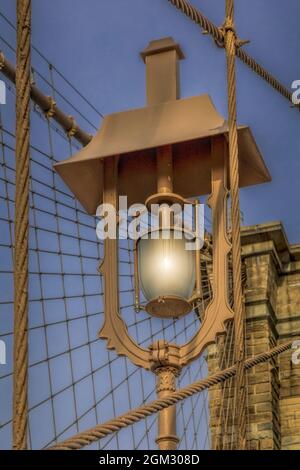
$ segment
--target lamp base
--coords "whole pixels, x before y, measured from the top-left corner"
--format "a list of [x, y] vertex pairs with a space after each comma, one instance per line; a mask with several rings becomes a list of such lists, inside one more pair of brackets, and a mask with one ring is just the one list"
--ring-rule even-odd
[[145, 307], [145, 309], [150, 315], [162, 318], [178, 318], [187, 314], [192, 310], [192, 306], [189, 302], [184, 299], [180, 297], [172, 296], [162, 296], [148, 302], [148, 303]]

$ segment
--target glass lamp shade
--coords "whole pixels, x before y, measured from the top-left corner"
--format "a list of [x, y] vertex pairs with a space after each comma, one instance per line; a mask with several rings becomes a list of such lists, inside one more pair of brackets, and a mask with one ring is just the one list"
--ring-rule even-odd
[[[160, 305], [155, 304], [155, 314], [153, 310], [150, 313], [160, 316], [179, 316], [186, 313], [191, 310], [190, 306], [187, 301], [192, 295], [195, 285], [195, 256], [194, 251], [185, 249], [187, 240], [183, 235], [181, 229], [158, 230], [156, 239], [150, 238], [150, 234], [141, 238], [138, 242], [138, 260], [140, 284], [144, 295], [148, 303], [159, 299]], [[164, 240], [168, 234], [169, 238]]]

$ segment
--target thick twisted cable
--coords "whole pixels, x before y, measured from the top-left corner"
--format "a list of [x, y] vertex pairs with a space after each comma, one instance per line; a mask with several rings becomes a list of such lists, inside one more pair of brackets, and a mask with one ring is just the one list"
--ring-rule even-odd
[[[218, 46], [225, 47], [224, 40], [224, 31], [213, 23], [195, 7], [185, 0], [167, 0], [173, 5], [197, 24], [205, 31], [212, 36]], [[292, 103], [292, 94], [290, 90], [282, 84], [271, 74], [252, 57], [244, 51], [241, 47], [237, 47], [235, 52], [237, 57], [244, 62], [244, 63], [278, 92]]]
[[15, 153], [16, 163], [15, 186], [14, 249], [14, 362], [13, 385], [13, 448], [16, 450], [27, 449], [27, 400], [28, 352], [28, 248], [29, 226], [29, 199], [30, 129], [30, 43], [31, 29], [31, 0], [17, 0], [17, 57], [16, 80], [16, 148]]
[[[196, 382], [161, 399], [154, 400], [150, 403], [128, 412], [103, 424], [98, 425], [84, 432], [82, 432], [64, 441], [53, 446], [48, 450], [78, 450], [97, 441], [106, 436], [114, 433], [147, 417], [156, 413], [161, 410], [177, 403], [227, 380], [236, 375], [236, 364], [226, 369], [210, 376], [200, 381]], [[267, 352], [258, 355], [245, 361], [244, 366], [246, 370], [250, 369], [255, 366], [267, 361], [281, 353], [291, 349], [293, 342], [291, 341], [274, 348]]]

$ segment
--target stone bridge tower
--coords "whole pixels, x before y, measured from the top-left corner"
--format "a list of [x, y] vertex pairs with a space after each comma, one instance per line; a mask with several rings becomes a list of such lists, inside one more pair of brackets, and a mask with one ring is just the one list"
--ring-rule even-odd
[[[269, 223], [255, 226], [242, 228], [242, 252], [247, 274], [247, 285], [245, 291], [246, 317], [246, 344], [247, 356], [259, 354], [281, 343], [300, 336], [300, 245], [289, 245], [281, 223]], [[258, 365], [247, 373], [247, 385], [248, 395], [247, 412], [248, 418], [247, 433], [248, 449], [272, 450], [279, 449], [291, 450], [300, 449], [300, 364], [292, 363], [292, 352], [288, 351], [271, 362]], [[210, 421], [212, 448], [230, 448], [232, 440], [232, 416], [234, 408], [233, 387], [228, 383], [222, 388], [216, 387], [210, 391]], [[216, 357], [216, 346], [211, 346], [208, 355], [208, 364], [210, 372], [224, 366]], [[226, 345], [229, 361], [233, 351], [233, 346]], [[222, 338], [220, 352], [226, 346]]]

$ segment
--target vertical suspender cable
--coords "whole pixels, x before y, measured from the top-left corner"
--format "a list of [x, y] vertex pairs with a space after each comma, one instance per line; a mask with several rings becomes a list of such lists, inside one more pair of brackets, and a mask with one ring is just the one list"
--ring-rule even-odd
[[14, 343], [13, 408], [13, 449], [18, 450], [27, 449], [27, 386], [28, 364], [28, 248], [29, 226], [29, 184], [30, 120], [30, 44], [31, 22], [31, 0], [17, 0], [17, 56], [16, 79], [16, 147], [15, 156], [16, 162], [15, 189], [15, 221], [14, 260]]
[[246, 404], [245, 371], [244, 367], [245, 355], [244, 349], [245, 341], [244, 328], [245, 316], [242, 292], [241, 265], [241, 245], [240, 222], [239, 189], [239, 173], [237, 127], [236, 90], [235, 62], [236, 50], [236, 35], [234, 23], [234, 0], [226, 0], [226, 18], [224, 26], [225, 36], [225, 43], [227, 62], [228, 103], [229, 145], [229, 162], [231, 205], [232, 249], [233, 285], [234, 309], [235, 345], [235, 360], [237, 364], [236, 385], [236, 404], [237, 408], [236, 431], [236, 445], [238, 449], [246, 449]]
[[[219, 48], [224, 46], [224, 33], [222, 29], [218, 27], [213, 23], [188, 1], [186, 0], [167, 0], [197, 24], [208, 34], [212, 36]], [[292, 91], [283, 85], [271, 74], [253, 58], [246, 53], [242, 47], [238, 47], [235, 51], [238, 58], [244, 62], [247, 66], [264, 80], [291, 103], [292, 99]], [[248, 41], [238, 41], [239, 46]]]

